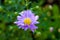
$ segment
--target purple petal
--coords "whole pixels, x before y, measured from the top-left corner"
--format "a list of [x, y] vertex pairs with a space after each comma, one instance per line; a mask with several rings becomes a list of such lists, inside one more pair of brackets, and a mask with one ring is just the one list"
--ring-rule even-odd
[[22, 14], [26, 11], [23, 11], [18, 14], [22, 15], [24, 15]]
[[19, 26], [19, 29], [23, 27], [21, 26]]
[[34, 19], [32, 20], [32, 24], [38, 24], [39, 22]]
[[24, 25], [24, 23], [20, 21], [13, 22], [18, 25], [16, 26]]
[[23, 11], [19, 13], [24, 19], [26, 15], [26, 11]]
[[39, 15], [35, 16], [35, 20], [38, 20], [39, 16], [37, 16]]
[[39, 27], [37, 27], [33, 24], [30, 25], [30, 29], [33, 33], [34, 31], [35, 30]]
[[22, 13], [18, 13], [23, 17], [31, 17], [35, 15], [29, 10], [26, 11], [22, 11]]
[[40, 22], [37, 21], [35, 22], [34, 23], [34, 24], [38, 24]]
[[17, 20], [21, 20], [23, 18], [21, 16], [17, 16]]
[[27, 27], [29, 26], [26, 25], [22, 26], [22, 29], [26, 30], [25, 31], [29, 28]]

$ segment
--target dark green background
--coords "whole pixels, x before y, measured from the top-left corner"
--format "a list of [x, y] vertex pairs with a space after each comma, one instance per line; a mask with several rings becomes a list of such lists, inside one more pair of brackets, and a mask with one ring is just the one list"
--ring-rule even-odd
[[[59, 10], [60, 6], [59, 4], [60, 2], [59, 3], [60, 0], [56, 1], [51, 1], [51, 2], [47, 0], [0, 0], [0, 40], [60, 40], [60, 8]], [[39, 19], [38, 20], [40, 23], [35, 26], [38, 26], [38, 29], [33, 33], [28, 30], [26, 31], [23, 30], [18, 28], [19, 27], [14, 24], [14, 22], [18, 19], [16, 17], [20, 14], [18, 13], [24, 10], [28, 10], [26, 9], [33, 10], [31, 11], [35, 13], [35, 15], [39, 15]], [[51, 33], [50, 28], [51, 27], [53, 27], [53, 31]]]

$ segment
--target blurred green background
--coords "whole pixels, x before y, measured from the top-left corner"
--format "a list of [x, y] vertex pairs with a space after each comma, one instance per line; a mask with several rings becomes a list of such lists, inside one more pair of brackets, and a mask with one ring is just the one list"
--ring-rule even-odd
[[[0, 0], [0, 40], [60, 40], [60, 0]], [[39, 15], [39, 19], [37, 20], [41, 23], [37, 24], [38, 28], [36, 31], [36, 32], [33, 33], [28, 30], [26, 31], [23, 30], [18, 28], [14, 23], [14, 20], [15, 22], [17, 18], [16, 17], [20, 14], [18, 13], [24, 10], [28, 10], [27, 9], [33, 10], [31, 11], [35, 13], [35, 15]]]

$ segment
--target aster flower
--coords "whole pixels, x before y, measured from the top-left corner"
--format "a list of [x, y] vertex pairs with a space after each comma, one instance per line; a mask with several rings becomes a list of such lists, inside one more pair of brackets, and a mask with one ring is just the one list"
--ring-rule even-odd
[[18, 24], [16, 25], [20, 27], [18, 28], [21, 28], [25, 30], [30, 29], [33, 33], [38, 27], [34, 25], [40, 23], [36, 20], [38, 20], [38, 16], [35, 16], [34, 13], [33, 14], [31, 10], [24, 10], [26, 11], [22, 11], [20, 14], [19, 12], [20, 16], [17, 16], [17, 21], [13, 23]]

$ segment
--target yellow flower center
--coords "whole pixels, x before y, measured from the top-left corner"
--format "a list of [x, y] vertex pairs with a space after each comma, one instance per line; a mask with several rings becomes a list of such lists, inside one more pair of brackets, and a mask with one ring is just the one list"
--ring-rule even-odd
[[31, 20], [30, 18], [26, 18], [25, 17], [24, 22], [26, 25], [30, 25], [32, 21]]

